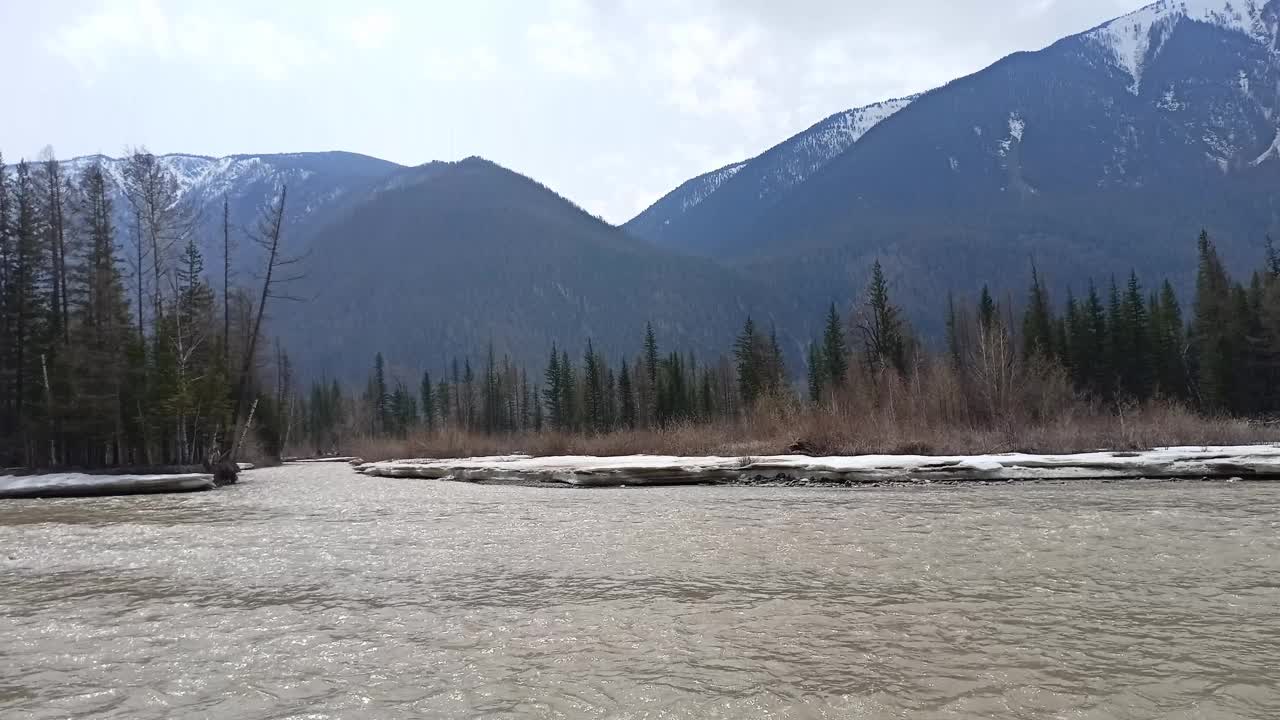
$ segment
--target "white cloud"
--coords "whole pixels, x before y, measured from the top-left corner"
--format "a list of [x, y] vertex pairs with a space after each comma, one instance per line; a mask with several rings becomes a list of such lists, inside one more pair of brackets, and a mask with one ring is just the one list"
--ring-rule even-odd
[[395, 19], [387, 13], [379, 11], [363, 15], [352, 20], [349, 26], [348, 31], [352, 41], [357, 47], [367, 50], [379, 49], [385, 46], [389, 37], [395, 29]]
[[264, 80], [277, 81], [285, 79], [296, 69], [314, 61], [318, 55], [305, 40], [266, 19], [240, 17], [225, 13], [209, 16], [192, 13], [170, 13], [153, 0], [127, 0], [102, 5], [97, 11], [76, 19], [45, 36], [45, 46], [55, 55], [71, 63], [88, 82], [121, 60], [149, 60], [196, 65], [215, 73], [231, 69], [248, 72]]
[[498, 72], [501, 63], [499, 57], [490, 47], [483, 45], [457, 49], [429, 48], [423, 52], [420, 60], [424, 75], [432, 81], [444, 83], [476, 83], [490, 78]]
[[581, 78], [601, 78], [609, 76], [613, 71], [613, 63], [606, 48], [602, 45], [589, 27], [569, 19], [558, 19], [547, 22], [534, 24], [527, 30], [527, 38], [536, 61], [544, 68], [553, 72]]

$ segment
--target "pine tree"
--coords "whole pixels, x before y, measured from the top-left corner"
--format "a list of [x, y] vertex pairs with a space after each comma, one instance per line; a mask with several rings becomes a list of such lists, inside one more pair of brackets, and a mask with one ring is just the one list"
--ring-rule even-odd
[[125, 461], [129, 443], [126, 434], [126, 419], [127, 347], [131, 340], [127, 300], [115, 253], [111, 200], [101, 165], [94, 163], [83, 173], [75, 197], [76, 213], [81, 219], [87, 241], [87, 253], [79, 276], [84, 287], [75, 310], [72, 344], [77, 349], [74, 373], [77, 379], [76, 411], [81, 417], [80, 427], [84, 437], [82, 460], [88, 466], [117, 465]]
[[544, 390], [546, 401], [547, 419], [551, 427], [556, 430], [565, 430], [565, 413], [563, 407], [563, 375], [560, 364], [559, 352], [553, 343], [547, 368], [545, 374], [545, 386]]
[[1131, 272], [1126, 291], [1121, 306], [1121, 331], [1125, 336], [1119, 339], [1124, 353], [1120, 360], [1123, 392], [1127, 395], [1144, 401], [1149, 395], [1152, 382], [1149, 340], [1150, 332], [1149, 320], [1140, 284], [1135, 272]]
[[494, 434], [501, 430], [504, 424], [501, 416], [504, 403], [502, 399], [494, 348], [491, 340], [487, 346], [483, 385], [481, 389], [482, 399], [482, 427], [486, 434]]
[[748, 316], [743, 329], [735, 344], [735, 353], [740, 397], [744, 408], [751, 408], [759, 397], [762, 389], [760, 341], [752, 318]]
[[656, 419], [656, 402], [659, 391], [658, 384], [658, 368], [659, 358], [656, 337], [651, 323], [647, 323], [643, 347], [643, 382], [638, 384], [641, 390], [640, 395], [640, 416], [647, 427], [652, 426]]
[[962, 368], [964, 361], [964, 350], [958, 313], [955, 304], [953, 293], [948, 292], [946, 328], [946, 332], [948, 353], [952, 367], [956, 369]]
[[984, 334], [991, 330], [998, 321], [998, 312], [988, 286], [984, 285], [981, 291], [978, 308], [978, 312], [979, 328]]
[[1172, 285], [1166, 279], [1152, 308], [1152, 348], [1154, 363], [1154, 378], [1157, 387], [1162, 394], [1176, 398], [1185, 397], [1187, 390], [1186, 364], [1184, 358], [1185, 341], [1182, 311]]
[[563, 417], [564, 430], [575, 431], [579, 426], [579, 409], [576, 402], [577, 390], [577, 374], [566, 351], [561, 350], [560, 369], [562, 380], [560, 388], [561, 392], [561, 409]]
[[1104, 397], [1110, 393], [1109, 380], [1114, 374], [1108, 353], [1108, 327], [1107, 316], [1095, 284], [1091, 281], [1084, 311], [1086, 315], [1083, 319], [1086, 329], [1085, 342], [1080, 356], [1090, 358], [1090, 362], [1084, 376], [1090, 391]]
[[821, 401], [823, 389], [823, 383], [825, 372], [823, 366], [823, 355], [818, 349], [817, 345], [811, 342], [808, 349], [807, 360], [807, 383], [810, 402], [817, 403]]
[[821, 380], [829, 380], [834, 388], [840, 389], [845, 386], [848, 376], [848, 347], [846, 343], [842, 321], [837, 312], [835, 304], [831, 302], [827, 316], [823, 339], [823, 344], [821, 362], [817, 365], [822, 371]]
[[584, 395], [583, 399], [584, 425], [589, 432], [601, 432], [604, 428], [605, 403], [603, 370], [601, 366], [600, 358], [595, 353], [592, 341], [589, 338], [584, 357]]
[[634, 390], [632, 384], [630, 370], [625, 357], [622, 361], [618, 377], [618, 385], [620, 422], [623, 429], [631, 430], [637, 426], [637, 411]]
[[1029, 359], [1037, 355], [1048, 358], [1054, 357], [1053, 330], [1053, 318], [1047, 292], [1040, 280], [1037, 268], [1032, 264], [1032, 281], [1023, 326], [1023, 360]]
[[389, 401], [389, 395], [385, 373], [385, 362], [382, 354], [378, 352], [375, 357], [374, 372], [370, 387], [370, 401], [372, 405], [373, 423], [373, 432], [375, 436], [381, 435], [389, 431], [391, 424]]
[[420, 386], [420, 397], [421, 401], [423, 425], [426, 431], [430, 432], [434, 430], [435, 425], [436, 411], [435, 394], [429, 371], [424, 371]]
[[1233, 309], [1230, 282], [1207, 232], [1202, 231], [1198, 243], [1198, 270], [1191, 336], [1195, 361], [1197, 388], [1202, 406], [1208, 411], [1226, 411], [1235, 396], [1234, 387], [1237, 354], [1230, 331], [1234, 323], [1232, 317]]
[[476, 408], [475, 375], [469, 359], [467, 356], [464, 360], [462, 383], [460, 414], [464, 427], [470, 431], [475, 430], [476, 424]]
[[864, 315], [860, 328], [863, 337], [864, 353], [868, 368], [872, 370], [893, 369], [903, 374], [906, 369], [906, 342], [900, 310], [890, 299], [887, 281], [879, 261], [875, 261], [864, 307]]

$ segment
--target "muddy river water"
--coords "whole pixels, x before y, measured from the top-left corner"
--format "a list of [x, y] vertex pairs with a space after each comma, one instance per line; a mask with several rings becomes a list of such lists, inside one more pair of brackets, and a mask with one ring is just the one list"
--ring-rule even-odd
[[103, 499], [0, 502], [0, 718], [786, 717], [791, 718], [1280, 718], [1280, 483], [1085, 483], [851, 490], [720, 487], [594, 490], [494, 487], [358, 476], [341, 464], [254, 470], [241, 485], [209, 493]]

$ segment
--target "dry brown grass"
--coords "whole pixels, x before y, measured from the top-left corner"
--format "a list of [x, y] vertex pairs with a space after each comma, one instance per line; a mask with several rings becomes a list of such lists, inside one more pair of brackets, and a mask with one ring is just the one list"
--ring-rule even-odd
[[350, 444], [344, 451], [372, 460], [418, 457], [444, 458], [523, 453], [538, 456], [563, 455], [618, 456], [636, 454], [745, 456], [784, 454], [801, 443], [806, 453], [822, 455], [900, 454], [948, 455], [1016, 452], [1067, 453], [1097, 450], [1136, 450], [1175, 445], [1227, 445], [1280, 442], [1280, 431], [1273, 427], [1235, 419], [1204, 418], [1175, 403], [1157, 402], [1120, 411], [1078, 403], [1041, 419], [999, 423], [951, 422], [930, 413], [879, 410], [833, 405], [812, 409], [790, 401], [764, 404], [741, 420], [709, 424], [685, 424], [659, 430], [641, 430], [593, 435], [552, 432], [503, 436], [489, 436], [457, 430], [417, 434], [405, 439], [361, 439]]
[[704, 424], [682, 424], [666, 428], [595, 434], [548, 433], [490, 436], [453, 429], [396, 440], [361, 439], [346, 443], [342, 451], [372, 460], [414, 457], [458, 457], [519, 453], [541, 456], [573, 454], [612, 456], [636, 454], [750, 456], [783, 454], [793, 450], [816, 455], [905, 454], [939, 455], [982, 454], [1011, 452], [1068, 453], [1101, 450], [1139, 450], [1162, 446], [1246, 444], [1280, 442], [1280, 427], [1235, 419], [1202, 417], [1182, 404], [1157, 399], [1143, 404], [1104, 404], [1076, 396], [1060, 366], [1013, 360], [1006, 343], [995, 343], [965, 371], [944, 362], [920, 362], [904, 377], [894, 373], [871, 374], [856, 369], [847, 389], [829, 395], [817, 406], [789, 397], [767, 399], [736, 419]]

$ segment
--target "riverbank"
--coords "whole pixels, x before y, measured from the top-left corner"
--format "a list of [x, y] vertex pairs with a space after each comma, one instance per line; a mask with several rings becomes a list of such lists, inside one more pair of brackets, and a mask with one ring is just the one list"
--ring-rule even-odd
[[973, 482], [1113, 479], [1252, 480], [1280, 480], [1280, 446], [1274, 445], [1174, 447], [1140, 452], [1101, 452], [1066, 454], [1010, 454], [961, 456], [877, 455], [818, 457], [791, 455], [747, 457], [634, 455], [617, 457], [508, 455], [472, 458], [395, 460], [356, 465], [357, 472], [372, 476], [523, 485], [555, 484], [582, 487], [771, 484], [775, 485], [858, 486], [891, 483]]
[[[0, 475], [0, 499], [66, 498], [197, 492], [214, 489], [218, 484], [213, 474], [186, 467], [152, 468], [132, 470], [118, 469], [50, 473], [33, 471], [23, 468], [13, 468]], [[255, 469], [252, 463], [237, 463], [238, 472]]]

